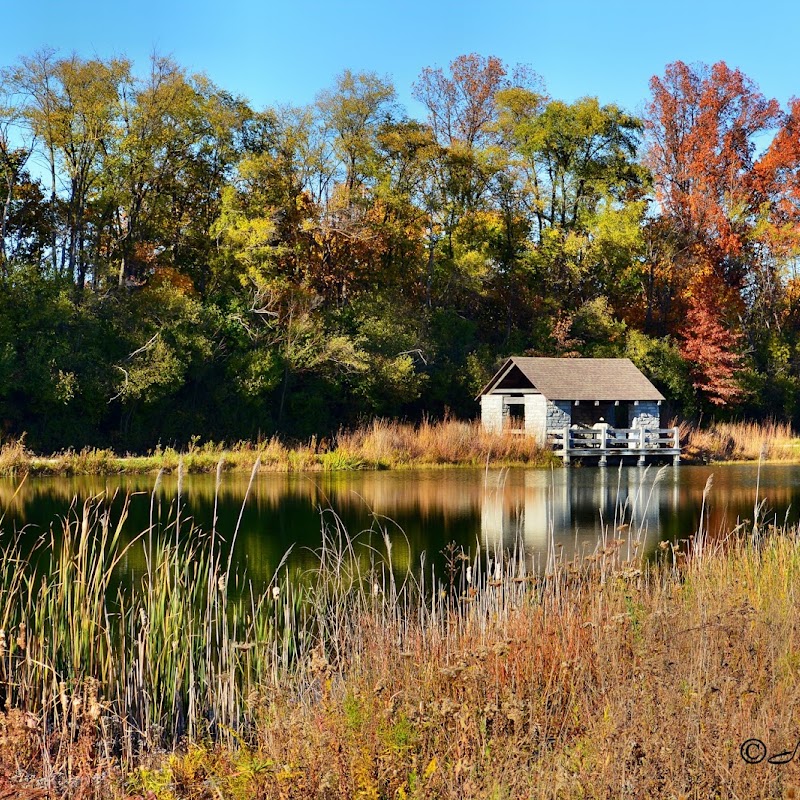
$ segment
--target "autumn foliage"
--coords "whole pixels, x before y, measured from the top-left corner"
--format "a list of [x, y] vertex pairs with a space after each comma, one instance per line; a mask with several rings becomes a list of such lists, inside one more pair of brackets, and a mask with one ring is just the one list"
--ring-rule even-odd
[[421, 112], [415, 119], [400, 105], [391, 77], [345, 69], [308, 106], [255, 109], [246, 101], [158, 55], [139, 73], [128, 59], [65, 57], [44, 49], [0, 71], [0, 430], [44, 449], [91, 446], [142, 449], [199, 435], [214, 440], [325, 434], [372, 417], [475, 416], [475, 395], [504, 355], [630, 356], [686, 415], [800, 416], [800, 320], [794, 264], [800, 248], [800, 100], [783, 106], [733, 66], [673, 63], [652, 79], [644, 118], [589, 96], [570, 102], [549, 96], [543, 80], [527, 65], [509, 65], [496, 56], [471, 53], [423, 69], [411, 89]]
[[726, 325], [714, 293], [714, 281], [709, 275], [695, 281], [686, 300], [686, 318], [680, 333], [682, 339], [681, 352], [691, 366], [692, 385], [715, 405], [724, 405], [735, 401], [742, 393], [735, 379], [737, 369], [741, 368], [743, 358], [739, 355], [740, 335], [732, 326]]
[[[668, 65], [663, 76], [651, 79], [652, 96], [645, 120], [648, 146], [646, 161], [652, 172], [657, 203], [674, 239], [667, 270], [661, 279], [668, 284], [669, 304], [680, 309], [678, 324], [671, 329], [681, 337], [681, 351], [690, 365], [694, 387], [715, 406], [733, 403], [743, 394], [735, 378], [744, 365], [743, 350], [748, 333], [753, 344], [759, 333], [743, 330], [741, 322], [746, 316], [762, 318], [776, 310], [783, 265], [798, 249], [800, 238], [796, 208], [797, 187], [796, 170], [800, 148], [797, 133], [797, 101], [784, 113], [775, 99], [767, 99], [747, 76], [723, 63], [689, 66], [680, 61]], [[773, 136], [769, 146], [760, 153], [765, 136]]]

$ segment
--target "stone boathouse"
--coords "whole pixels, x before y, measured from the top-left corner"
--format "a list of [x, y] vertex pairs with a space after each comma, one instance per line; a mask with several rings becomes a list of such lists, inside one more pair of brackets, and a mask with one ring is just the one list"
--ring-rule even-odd
[[661, 430], [660, 409], [664, 397], [628, 358], [560, 358], [512, 357], [507, 359], [479, 395], [482, 423], [487, 430], [500, 431], [507, 429], [535, 437], [542, 445], [550, 441], [567, 461], [570, 455], [596, 455], [605, 464], [607, 454], [643, 456], [642, 449], [678, 457], [680, 452], [677, 430]]

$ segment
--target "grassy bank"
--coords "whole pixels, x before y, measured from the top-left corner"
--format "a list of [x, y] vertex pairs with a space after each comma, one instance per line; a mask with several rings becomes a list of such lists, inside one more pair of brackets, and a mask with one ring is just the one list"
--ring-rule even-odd
[[705, 463], [717, 461], [754, 461], [760, 459], [781, 462], [800, 462], [800, 440], [789, 424], [774, 421], [759, 422], [715, 423], [705, 427], [686, 424], [681, 425], [681, 441], [684, 448], [684, 459], [691, 463]]
[[[148, 474], [177, 472], [181, 463], [185, 473], [212, 473], [221, 462], [225, 471], [250, 472], [258, 459], [261, 472], [298, 472], [387, 469], [439, 466], [551, 466], [560, 466], [561, 462], [550, 450], [538, 447], [531, 438], [508, 433], [496, 434], [485, 432], [479, 423], [450, 421], [413, 424], [376, 420], [369, 425], [350, 431], [341, 431], [331, 439], [313, 439], [300, 443], [285, 442], [277, 436], [260, 443], [240, 442], [229, 446], [213, 443], [193, 444], [182, 450], [162, 446], [144, 455], [118, 454], [108, 449], [89, 449], [45, 455], [33, 453], [19, 440], [0, 442], [0, 477], [31, 475], [83, 475]], [[681, 438], [686, 463], [763, 460], [800, 462], [800, 441], [787, 423], [766, 422], [762, 423], [715, 423], [708, 427], [681, 424]]]
[[277, 437], [258, 443], [241, 442], [230, 446], [212, 443], [194, 444], [183, 450], [160, 447], [145, 455], [119, 455], [108, 449], [88, 449], [81, 451], [67, 451], [47, 456], [38, 455], [28, 450], [23, 441], [16, 440], [0, 444], [0, 476], [39, 475], [141, 474], [177, 471], [180, 462], [187, 473], [214, 472], [220, 462], [226, 471], [250, 472], [257, 459], [263, 472], [327, 471], [452, 465], [481, 466], [490, 463], [503, 466], [518, 465], [542, 466], [560, 463], [549, 450], [538, 447], [531, 438], [506, 433], [494, 434], [484, 431], [478, 423], [450, 421], [413, 424], [376, 420], [367, 426], [351, 431], [341, 431], [330, 440], [313, 438], [305, 443], [288, 443]]
[[749, 525], [714, 543], [702, 535], [679, 547], [664, 543], [654, 561], [637, 558], [637, 542], [607, 535], [593, 553], [571, 563], [555, 556], [544, 575], [530, 575], [522, 552], [483, 556], [452, 548], [442, 575], [425, 570], [399, 573], [392, 563], [390, 545], [368, 550], [337, 527], [325, 531], [317, 569], [294, 581], [282, 574], [263, 592], [253, 592], [220, 555], [218, 531], [184, 537], [180, 520], [154, 540], [149, 529], [131, 546], [145, 548], [148, 568], [136, 583], [111, 591], [114, 563], [125, 556], [116, 539], [120, 522], [91, 502], [68, 519], [60, 542], [43, 542], [32, 555], [11, 541], [0, 559], [0, 793], [37, 789], [52, 797], [215, 798], [584, 798], [793, 797], [800, 782], [800, 763], [746, 764], [739, 752], [745, 739], [763, 739], [770, 756], [795, 748], [800, 690], [800, 621], [795, 608], [800, 586], [800, 531]]

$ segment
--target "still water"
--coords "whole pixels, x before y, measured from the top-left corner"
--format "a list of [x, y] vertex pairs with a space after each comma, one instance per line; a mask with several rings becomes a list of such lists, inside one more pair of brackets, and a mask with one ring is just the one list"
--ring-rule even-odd
[[[249, 476], [225, 475], [217, 496], [217, 531], [229, 541], [242, 515], [233, 560], [255, 583], [268, 582], [290, 545], [289, 567], [299, 572], [314, 565], [323, 525], [332, 530], [343, 529], [360, 542], [381, 548], [383, 531], [391, 537], [393, 562], [398, 568], [417, 567], [424, 552], [428, 564], [442, 564], [442, 550], [452, 541], [474, 554], [478, 547], [491, 554], [523, 544], [534, 566], [544, 564], [554, 544], [567, 555], [592, 552], [602, 534], [639, 543], [639, 552], [652, 552], [660, 540], [685, 538], [698, 529], [708, 478], [713, 476], [701, 519], [711, 535], [731, 530], [740, 521], [752, 520], [757, 502], [762, 516], [774, 521], [795, 523], [800, 517], [800, 466], [727, 465], [710, 467], [525, 469], [463, 469], [263, 475], [256, 479], [243, 506]], [[123, 537], [129, 540], [150, 526], [151, 505], [165, 535], [175, 534], [168, 521], [174, 520], [178, 485], [175, 476], [164, 478], [153, 498], [154, 477], [40, 478], [24, 481], [0, 479], [0, 512], [4, 539], [19, 529], [29, 541], [61, 524], [88, 497], [103, 497], [116, 514], [127, 495], [131, 500]], [[195, 535], [192, 524], [205, 531], [211, 530], [215, 504], [215, 476], [185, 476], [181, 489], [181, 536]], [[120, 570], [134, 577], [144, 566], [143, 551], [138, 545], [131, 548]]]

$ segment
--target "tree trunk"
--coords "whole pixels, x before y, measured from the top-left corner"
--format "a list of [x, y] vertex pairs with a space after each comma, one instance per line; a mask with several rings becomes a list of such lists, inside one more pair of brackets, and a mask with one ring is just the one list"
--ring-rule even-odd
[[429, 232], [429, 239], [426, 282], [426, 304], [428, 308], [432, 308], [432, 289], [434, 270], [434, 261], [435, 243], [433, 237], [433, 225], [431, 220]]
[[[51, 255], [54, 274], [58, 273], [57, 223], [57, 192], [56, 169], [54, 148], [50, 145], [49, 152], [51, 187], [50, 207], [51, 225]], [[63, 251], [62, 253], [62, 270], [63, 268]]]
[[16, 180], [16, 175], [12, 173], [9, 177], [7, 183], [7, 192], [0, 221], [0, 264], [3, 274], [7, 274], [7, 256], [6, 243], [7, 221], [10, 214], [10, 209], [13, 196], [13, 190]]

